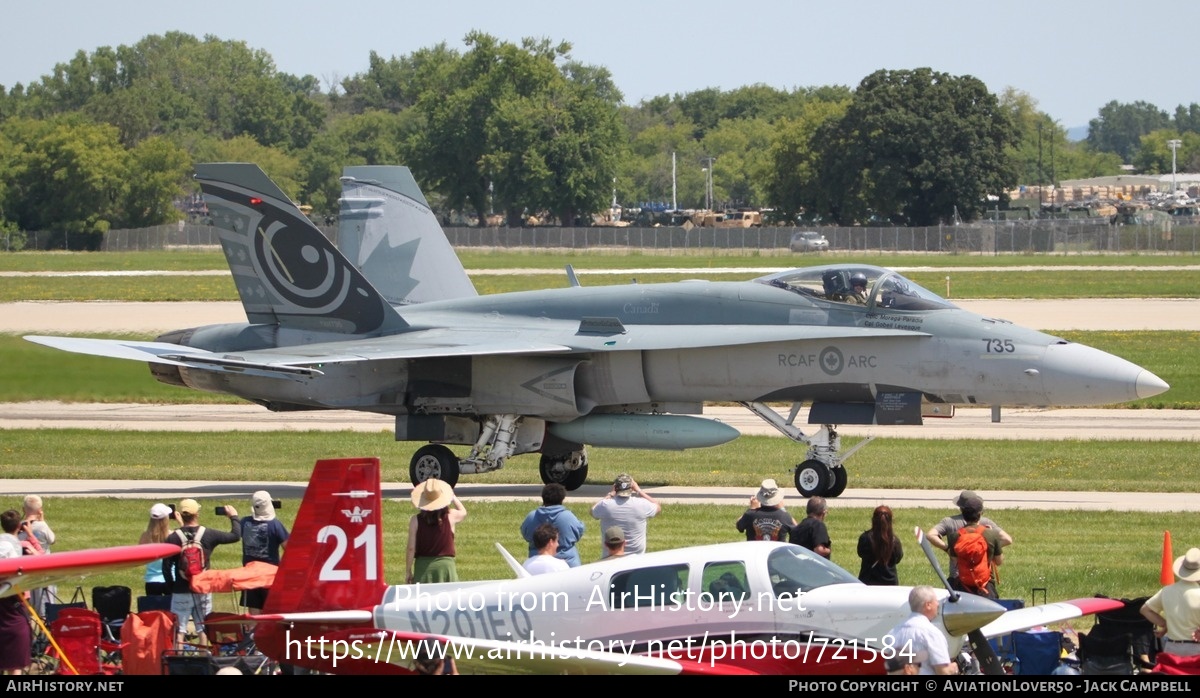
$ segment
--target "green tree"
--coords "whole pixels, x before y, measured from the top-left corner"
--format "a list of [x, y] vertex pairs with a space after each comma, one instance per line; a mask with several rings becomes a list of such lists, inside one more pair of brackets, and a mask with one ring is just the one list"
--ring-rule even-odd
[[11, 120], [3, 124], [6, 137], [24, 144], [12, 159], [8, 199], [12, 208], [11, 216], [24, 230], [49, 230], [85, 236], [67, 244], [73, 248], [98, 246], [98, 235], [125, 217], [121, 206], [126, 200], [128, 188], [129, 156], [119, 142], [116, 129], [110, 126], [88, 123], [79, 117], [63, 117], [51, 121]]
[[980, 213], [988, 194], [1002, 194], [1016, 184], [1016, 172], [1010, 156], [1018, 135], [1010, 117], [981, 81], [971, 76], [953, 76], [926, 68], [911, 70], [875, 72], [860, 83], [844, 116], [819, 137], [820, 158], [819, 175], [831, 185], [828, 213], [842, 224], [875, 215], [908, 225], [928, 225], [953, 220], [956, 214], [969, 221]]
[[[472, 210], [482, 222], [493, 204], [490, 194], [512, 223], [516, 223], [524, 210], [549, 208], [566, 218], [584, 210], [598, 193], [588, 183], [604, 182], [603, 193], [615, 175], [622, 141], [616, 112], [619, 95], [605, 71], [594, 70], [569, 62], [570, 44], [526, 39], [519, 46], [473, 31], [464, 40], [470, 49], [451, 65], [442, 65], [441, 82], [424, 89], [415, 107], [425, 123], [413, 139], [414, 166], [432, 187], [444, 195], [449, 208]], [[558, 60], [568, 61], [560, 69]]]
[[1142, 100], [1128, 105], [1112, 101], [1100, 109], [1098, 117], [1089, 121], [1089, 131], [1086, 141], [1089, 147], [1098, 152], [1110, 152], [1119, 155], [1123, 162], [1132, 163], [1137, 154], [1142, 136], [1156, 130], [1170, 128], [1170, 118], [1165, 111]]
[[152, 137], [142, 141], [129, 152], [128, 187], [125, 193], [124, 214], [121, 225], [125, 227], [140, 227], [154, 225], [178, 220], [182, 215], [173, 203], [183, 192], [192, 169], [192, 162], [186, 151], [162, 137]]
[[813, 216], [820, 216], [822, 211], [827, 213], [835, 208], [831, 190], [823, 186], [819, 170], [820, 149], [814, 139], [829, 123], [835, 123], [843, 117], [850, 102], [849, 96], [840, 101], [808, 101], [794, 118], [785, 119], [778, 124], [769, 149], [769, 156], [772, 166], [767, 175], [768, 200], [777, 208], [784, 219], [797, 220], [807, 211]]
[[[360, 114], [335, 117], [327, 129], [315, 137], [311, 145], [300, 153], [304, 174], [304, 195], [314, 209], [323, 213], [336, 213], [341, 192], [340, 178], [344, 167], [350, 165], [386, 165], [403, 164], [410, 161], [407, 145], [415, 136], [421, 125], [420, 117], [411, 110], [399, 114], [373, 110]], [[419, 172], [413, 172], [419, 178], [423, 175]]]

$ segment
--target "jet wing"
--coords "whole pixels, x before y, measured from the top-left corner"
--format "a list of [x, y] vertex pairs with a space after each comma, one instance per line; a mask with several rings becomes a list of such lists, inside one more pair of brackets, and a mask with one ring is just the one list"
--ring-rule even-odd
[[615, 319], [590, 318], [565, 328], [561, 322], [544, 328], [521, 327], [473, 328], [468, 324], [419, 330], [386, 336], [239, 352], [215, 353], [163, 342], [26, 335], [25, 340], [73, 353], [172, 365], [208, 371], [281, 378], [295, 378], [322, 374], [316, 365], [371, 360], [391, 360], [457, 356], [550, 354], [589, 351], [687, 349], [790, 341], [929, 336], [923, 332], [853, 327], [790, 325], [637, 325], [626, 327]]
[[981, 628], [981, 632], [989, 639], [1018, 631], [1093, 614], [1116, 610], [1124, 607], [1124, 603], [1118, 599], [1100, 598], [1082, 598], [1011, 610]]
[[152, 561], [178, 554], [180, 549], [175, 545], [165, 543], [80, 550], [42, 555], [28, 555], [14, 558], [0, 559], [0, 598], [11, 596], [30, 590], [63, 583], [72, 583], [84, 576], [143, 565]]

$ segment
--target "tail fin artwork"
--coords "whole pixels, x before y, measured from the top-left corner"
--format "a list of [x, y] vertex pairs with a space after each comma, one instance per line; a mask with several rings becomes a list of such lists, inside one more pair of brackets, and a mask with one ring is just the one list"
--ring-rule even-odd
[[364, 277], [256, 164], [244, 163], [196, 164], [196, 177], [219, 233], [221, 243], [249, 322], [289, 329], [372, 336], [391, 333], [407, 326], [394, 309]]
[[340, 203], [338, 246], [353, 265], [367, 277], [389, 303], [399, 305], [477, 296], [477, 292], [408, 168], [400, 166], [354, 166], [344, 168], [342, 180], [343, 193]]
[[358, 646], [379, 636], [372, 623], [370, 609], [382, 599], [386, 585], [383, 579], [382, 502], [379, 458], [322, 459], [316, 463], [266, 603], [254, 639], [263, 653], [281, 662], [327, 672], [335, 665], [354, 673], [354, 666], [362, 661], [362, 673], [392, 673], [396, 668], [358, 656], [339, 655], [340, 664], [330, 665], [332, 648]]
[[264, 609], [264, 614], [314, 610], [332, 611], [370, 607], [380, 600], [386, 587], [383, 577], [380, 464], [378, 458], [346, 458], [317, 461], [289, 537], [286, 552]]

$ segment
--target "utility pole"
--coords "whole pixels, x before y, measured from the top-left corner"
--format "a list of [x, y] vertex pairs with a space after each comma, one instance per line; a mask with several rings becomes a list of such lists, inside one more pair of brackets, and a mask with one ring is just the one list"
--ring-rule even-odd
[[1176, 176], [1176, 161], [1177, 149], [1181, 146], [1182, 142], [1180, 139], [1172, 139], [1167, 142], [1172, 152], [1172, 198], [1173, 200], [1177, 191]]
[[711, 211], [713, 202], [713, 175], [712, 170], [715, 157], [710, 156], [701, 160], [707, 163], [707, 167], [702, 170], [706, 175], [705, 187], [706, 203], [706, 209]]

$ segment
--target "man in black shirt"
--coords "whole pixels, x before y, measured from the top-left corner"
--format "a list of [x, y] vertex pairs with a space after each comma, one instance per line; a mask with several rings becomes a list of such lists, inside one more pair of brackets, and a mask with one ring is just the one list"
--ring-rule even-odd
[[779, 541], [786, 540], [791, 527], [796, 525], [794, 518], [783, 508], [783, 494], [774, 479], [768, 479], [763, 481], [758, 493], [751, 497], [749, 507], [736, 523], [737, 531], [745, 533], [748, 541], [759, 540], [770, 540]]
[[809, 497], [806, 509], [807, 517], [792, 529], [789, 538], [789, 542], [805, 547], [828, 559], [831, 554], [831, 543], [827, 528], [824, 522], [828, 508], [825, 498], [818, 496]]

